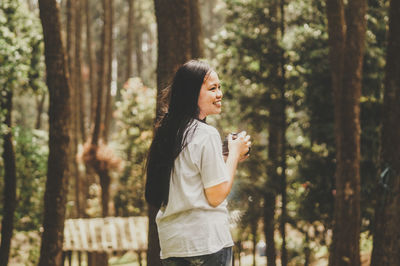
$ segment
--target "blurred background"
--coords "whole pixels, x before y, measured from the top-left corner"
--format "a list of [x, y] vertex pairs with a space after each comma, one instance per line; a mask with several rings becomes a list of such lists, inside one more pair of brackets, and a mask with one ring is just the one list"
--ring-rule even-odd
[[[399, 249], [399, 243], [388, 239], [390, 228], [394, 228], [397, 194], [399, 171], [395, 149], [399, 147], [398, 109], [400, 85], [395, 77], [400, 75], [400, 69], [393, 60], [399, 62], [399, 50], [394, 49], [400, 24], [390, 23], [390, 14], [399, 17], [400, 12], [395, 0], [340, 1], [296, 0], [154, 0], [63, 0], [51, 1], [21, 0], [1, 0], [0, 5], [0, 67], [1, 117], [0, 204], [1, 234], [0, 265], [37, 265], [41, 256], [54, 256], [53, 263], [41, 261], [40, 265], [80, 265], [158, 265], [157, 256], [150, 252], [153, 235], [147, 236], [147, 218], [134, 226], [144, 229], [123, 240], [133, 218], [153, 217], [144, 199], [145, 161], [152, 136], [158, 96], [177, 67], [193, 57], [205, 60], [219, 73], [224, 97], [222, 115], [207, 118], [207, 122], [217, 128], [223, 138], [231, 132], [246, 130], [252, 137], [251, 157], [239, 167], [229, 202], [232, 215], [235, 265], [370, 265], [373, 256], [373, 265], [392, 265], [390, 251]], [[60, 19], [59, 29], [65, 58], [65, 74], [68, 90], [61, 91], [45, 82], [51, 78], [46, 66], [52, 59], [50, 39], [58, 35], [48, 35], [49, 43], [46, 49], [42, 25], [55, 25], [53, 18]], [[59, 121], [71, 141], [62, 149], [69, 152], [64, 176], [51, 177], [48, 170], [50, 121]], [[47, 253], [43, 245], [46, 228], [57, 224], [57, 251]], [[52, 97], [68, 102], [68, 120], [63, 120], [51, 115]], [[45, 190], [58, 194], [46, 198], [50, 205], [60, 198], [58, 218], [45, 212]], [[45, 12], [46, 5], [51, 2], [58, 5], [58, 12]], [[372, 252], [383, 238], [388, 241], [379, 252]], [[117, 236], [114, 244], [111, 236], [93, 236], [102, 232]], [[71, 221], [71, 225], [59, 225], [57, 219]], [[127, 220], [112, 220], [104, 217], [125, 217]], [[383, 98], [386, 91], [391, 91], [393, 98]], [[121, 249], [121, 241], [132, 243]], [[89, 225], [76, 223], [80, 218]], [[398, 230], [391, 235], [396, 239]]]

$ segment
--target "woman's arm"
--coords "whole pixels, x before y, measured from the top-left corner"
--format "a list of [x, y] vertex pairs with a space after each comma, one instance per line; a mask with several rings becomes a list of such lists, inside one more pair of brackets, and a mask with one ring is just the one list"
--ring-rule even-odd
[[230, 193], [233, 183], [237, 167], [239, 161], [246, 159], [249, 155], [244, 155], [248, 152], [251, 142], [249, 141], [250, 137], [246, 132], [242, 132], [238, 138], [232, 141], [232, 136], [229, 136], [229, 154], [226, 161], [226, 165], [228, 170], [229, 176], [228, 181], [222, 183], [205, 189], [205, 192], [208, 203], [213, 207], [216, 207], [222, 203]]

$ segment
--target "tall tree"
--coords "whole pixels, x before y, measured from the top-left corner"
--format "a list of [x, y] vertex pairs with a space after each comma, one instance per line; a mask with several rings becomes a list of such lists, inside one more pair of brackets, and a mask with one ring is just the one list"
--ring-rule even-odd
[[66, 49], [68, 66], [69, 76], [70, 83], [72, 87], [75, 86], [74, 78], [75, 72], [75, 62], [74, 64], [75, 56], [75, 2], [78, 0], [67, 0], [66, 5], [66, 14], [67, 18], [66, 33]]
[[[283, 36], [283, 10], [284, 6], [281, 1], [275, 0], [270, 2], [267, 23], [269, 29], [268, 38], [270, 47], [268, 52], [261, 63], [262, 67], [269, 72], [269, 82], [267, 82], [268, 90], [266, 94], [267, 99], [265, 108], [269, 111], [268, 126], [268, 154], [267, 169], [268, 177], [266, 183], [264, 198], [264, 232], [266, 239], [267, 248], [266, 252], [268, 265], [276, 265], [276, 250], [274, 241], [275, 221], [276, 197], [278, 193], [282, 193], [282, 200], [285, 200], [284, 193], [286, 184], [282, 183], [285, 172], [286, 158], [284, 154], [285, 133], [286, 127], [285, 102], [283, 49], [279, 45]], [[285, 214], [285, 204], [282, 204], [281, 220], [282, 222], [280, 231], [283, 239], [281, 257], [282, 265], [286, 265], [287, 259], [285, 241], [285, 228], [284, 224]]]
[[130, 78], [133, 73], [133, 49], [134, 31], [135, 25], [134, 16], [135, 12], [134, 11], [134, 5], [135, 1], [133, 0], [128, 0], [128, 13], [127, 20], [128, 18], [127, 31], [127, 45], [126, 50], [127, 64], [125, 77], [125, 81], [126, 81]]
[[382, 184], [384, 184], [384, 188], [380, 195], [381, 199], [378, 203], [376, 212], [373, 248], [371, 266], [378, 266], [400, 265], [400, 231], [399, 227], [400, 219], [400, 215], [398, 211], [398, 207], [400, 203], [400, 142], [399, 138], [400, 132], [400, 53], [400, 2], [395, 0], [391, 0], [389, 12], [389, 29], [386, 60], [386, 73], [382, 119], [381, 152]]
[[[286, 90], [285, 63], [285, 50], [280, 46], [279, 53], [280, 68], [279, 71], [280, 95], [279, 99], [280, 99], [280, 143], [281, 148], [280, 151], [280, 168], [282, 169], [280, 177], [281, 182], [280, 186], [281, 200], [282, 201], [281, 208], [281, 214], [280, 229], [282, 241], [281, 248], [281, 262], [282, 266], [286, 266], [288, 262], [288, 258], [286, 246], [286, 232], [287, 212], [286, 208], [287, 204], [287, 195], [286, 191], [287, 183], [286, 171], [287, 167], [286, 158], [286, 131], [287, 127], [286, 118], [286, 99], [285, 94]], [[282, 42], [285, 32], [285, 0], [280, 0], [279, 7], [280, 11], [279, 18], [280, 40]]]
[[69, 120], [69, 104], [70, 90], [68, 79], [65, 53], [62, 41], [59, 8], [55, 0], [39, 0], [40, 18], [42, 23], [45, 48], [45, 58], [47, 73], [47, 84], [49, 91], [49, 151], [47, 177], [44, 201], [44, 210], [43, 231], [40, 254], [39, 266], [55, 265], [53, 266], [61, 265], [65, 209], [68, 181], [65, 174], [68, 166], [68, 148], [69, 138], [68, 134]]
[[[107, 149], [105, 144], [107, 135], [104, 131], [105, 115], [104, 115], [106, 107], [105, 101], [105, 97], [109, 97], [110, 93], [110, 74], [111, 56], [112, 52], [110, 46], [112, 42], [112, 0], [102, 0], [102, 19], [103, 21], [101, 37], [101, 49], [99, 53], [99, 69], [97, 83], [96, 110], [95, 108], [93, 129], [91, 134], [91, 138], [84, 147], [84, 160], [88, 168], [92, 168], [99, 178], [101, 189], [101, 202], [102, 216], [105, 217], [110, 215], [109, 209], [110, 187], [111, 180], [110, 173], [110, 169], [113, 168], [113, 156]], [[96, 263], [96, 265], [108, 265], [108, 257], [107, 253], [99, 253], [92, 257], [93, 261], [90, 263]]]
[[[142, 48], [143, 42], [143, 30], [144, 26], [142, 25], [141, 20], [142, 15], [140, 11], [135, 18], [136, 23], [135, 32], [135, 49], [136, 61], [137, 75], [142, 78], [143, 72], [143, 52]], [[140, 8], [140, 1], [138, 4]], [[151, 54], [150, 50], [148, 54]], [[151, 33], [148, 35], [151, 36]], [[150, 49], [152, 48], [150, 45]], [[149, 29], [146, 30], [149, 31]]]
[[108, 14], [109, 20], [107, 26], [106, 24], [107, 29], [108, 41], [108, 48], [109, 46], [106, 63], [108, 64], [108, 69], [107, 78], [105, 86], [105, 101], [106, 99], [104, 110], [104, 120], [103, 139], [105, 143], [107, 143], [110, 129], [111, 118], [112, 114], [112, 106], [113, 98], [111, 94], [112, 76], [113, 68], [112, 70], [113, 54], [114, 56], [113, 47], [113, 32], [114, 8], [113, 1], [109, 0], [107, 3], [108, 6], [106, 10]]
[[75, 69], [75, 86], [76, 95], [75, 100], [77, 108], [79, 114], [77, 117], [77, 130], [81, 137], [83, 143], [86, 139], [86, 127], [85, 123], [86, 117], [86, 112], [84, 107], [85, 99], [85, 88], [82, 81], [82, 23], [83, 7], [84, 5], [83, 0], [76, 0], [75, 7]]
[[336, 184], [335, 209], [334, 213], [333, 238], [329, 262], [329, 266], [350, 265], [356, 266], [360, 265], [359, 246], [360, 226], [361, 222], [360, 213], [360, 124], [359, 116], [360, 112], [361, 81], [366, 24], [365, 17], [367, 4], [365, 0], [357, 0], [349, 1], [346, 6], [343, 0], [327, 0], [327, 10], [330, 52], [332, 84], [334, 104], [336, 155], [336, 170], [335, 174]]
[[[93, 122], [91, 137], [84, 146], [83, 158], [87, 166], [87, 169], [92, 169], [99, 177], [101, 189], [101, 201], [102, 217], [110, 216], [109, 208], [110, 188], [111, 179], [110, 174], [110, 169], [116, 166], [113, 160], [113, 156], [107, 148], [106, 144], [108, 132], [105, 134], [105, 120], [106, 102], [106, 97], [110, 97], [110, 85], [111, 57], [112, 51], [110, 46], [112, 43], [112, 0], [103, 0], [101, 13], [103, 24], [101, 28], [101, 46], [98, 63], [99, 68], [97, 81], [96, 100], [96, 107], [93, 116]], [[108, 254], [104, 253], [90, 255], [90, 264], [103, 265], [108, 265]]]
[[95, 75], [96, 71], [95, 67], [92, 43], [91, 17], [90, 0], [84, 0], [84, 5], [86, 25], [86, 40], [87, 58], [89, 70], [89, 81], [90, 103], [90, 113], [88, 121], [89, 127], [90, 129], [94, 121], [95, 114], [96, 92], [96, 88], [95, 90], [96, 84]]
[[75, 49], [74, 69], [75, 73], [73, 74], [74, 78], [74, 85], [72, 89], [73, 93], [70, 99], [74, 99], [71, 103], [72, 127], [71, 142], [73, 146], [71, 153], [71, 158], [73, 165], [73, 174], [75, 178], [75, 195], [76, 217], [82, 217], [83, 210], [81, 206], [81, 181], [76, 154], [78, 149], [79, 135], [81, 136], [81, 141], [84, 142], [86, 138], [85, 126], [84, 93], [84, 87], [82, 83], [81, 67], [82, 65], [81, 44], [82, 30], [81, 24], [82, 6], [82, 0], [76, 0], [75, 5], [75, 45], [74, 49]]
[[70, 117], [69, 134], [70, 138], [69, 147], [69, 162], [68, 171], [66, 175], [74, 180], [75, 204], [76, 208], [74, 214], [75, 217], [79, 217], [80, 209], [79, 193], [80, 189], [79, 184], [80, 180], [79, 175], [78, 164], [76, 160], [76, 156], [78, 147], [78, 135], [80, 115], [78, 97], [79, 99], [79, 84], [81, 80], [78, 74], [78, 70], [80, 71], [80, 57], [78, 49], [78, 40], [80, 43], [80, 32], [77, 28], [77, 23], [80, 19], [80, 15], [76, 12], [80, 9], [80, 0], [67, 0], [66, 5], [67, 24], [66, 49], [68, 70], [70, 85]]
[[[198, 22], [194, 21], [201, 18], [198, 16], [191, 19], [191, 5], [189, 0], [174, 0], [170, 1], [158, 0], [154, 0], [157, 24], [158, 44], [157, 79], [157, 95], [156, 120], [161, 113], [161, 108], [159, 98], [160, 93], [167, 85], [175, 72], [179, 66], [198, 54], [192, 54], [192, 46], [200, 47], [200, 44], [192, 44], [192, 42], [200, 42], [199, 38], [192, 38], [193, 34], [198, 34], [198, 32], [191, 32], [192, 25]], [[157, 229], [155, 222], [155, 217], [158, 210], [152, 206], [148, 206], [149, 227], [148, 240], [147, 264], [156, 266], [161, 265], [160, 256], [160, 250]]]

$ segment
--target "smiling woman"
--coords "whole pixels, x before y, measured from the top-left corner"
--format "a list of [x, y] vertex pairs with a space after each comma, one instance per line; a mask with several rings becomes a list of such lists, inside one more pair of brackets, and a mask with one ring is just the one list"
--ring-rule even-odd
[[209, 115], [215, 114], [219, 114], [221, 112], [222, 100], [223, 95], [221, 89], [220, 82], [217, 73], [214, 71], [210, 71], [208, 75], [206, 76], [204, 81], [200, 90], [198, 103], [199, 111], [199, 119], [203, 120]]
[[222, 97], [218, 75], [209, 65], [201, 61], [191, 60], [179, 68], [175, 75], [171, 86], [167, 88], [165, 95], [170, 95], [166, 102], [167, 107], [156, 127], [147, 162], [146, 200], [159, 209], [156, 219], [161, 249], [161, 257], [164, 265], [198, 265], [199, 261], [203, 265], [222, 266], [231, 265], [233, 243], [229, 229], [227, 206], [226, 198], [231, 190], [238, 162], [247, 158], [250, 144], [249, 138], [244, 131], [234, 141], [230, 135], [228, 142], [230, 152], [225, 163], [222, 153], [222, 145], [220, 136], [217, 130], [205, 122], [207, 116], [221, 113]]

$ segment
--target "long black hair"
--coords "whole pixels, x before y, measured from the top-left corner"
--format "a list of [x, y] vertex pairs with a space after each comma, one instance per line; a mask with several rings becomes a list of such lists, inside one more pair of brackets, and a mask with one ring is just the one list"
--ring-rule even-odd
[[148, 155], [146, 166], [147, 177], [146, 181], [145, 196], [147, 202], [156, 207], [166, 206], [168, 202], [170, 179], [171, 172], [176, 158], [187, 144], [189, 138], [197, 128], [193, 127], [188, 128], [192, 123], [194, 119], [198, 119], [199, 114], [198, 101], [200, 90], [203, 83], [211, 71], [210, 66], [204, 62], [195, 60], [191, 60], [180, 67], [175, 74], [172, 84], [164, 92], [168, 97], [166, 98], [167, 106], [165, 113], [161, 115], [160, 119], [156, 124], [153, 140]]

